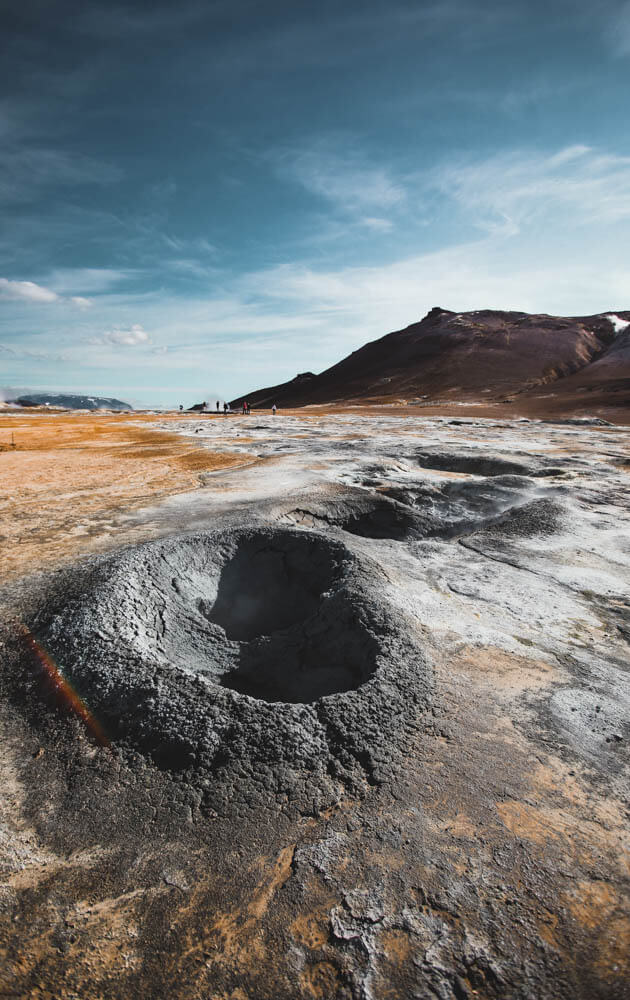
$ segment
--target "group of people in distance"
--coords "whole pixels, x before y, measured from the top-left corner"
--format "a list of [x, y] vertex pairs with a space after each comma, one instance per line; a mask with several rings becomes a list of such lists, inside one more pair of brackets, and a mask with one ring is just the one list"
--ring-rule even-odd
[[[251, 410], [249, 403], [244, 400], [242, 404], [242, 414], [250, 414]], [[223, 412], [225, 416], [231, 410], [228, 402], [223, 402]], [[209, 408], [207, 402], [202, 402], [201, 407], [202, 411], [207, 412]], [[216, 411], [220, 413], [221, 403], [218, 399], [216, 402]], [[275, 402], [272, 407], [272, 413], [275, 417], [277, 410]], [[181, 403], [179, 407], [180, 412], [184, 411]]]
[[[245, 399], [242, 404], [242, 414], [251, 414], [251, 408], [248, 402]], [[277, 407], [274, 402], [271, 409], [274, 416], [275, 416], [277, 411]]]

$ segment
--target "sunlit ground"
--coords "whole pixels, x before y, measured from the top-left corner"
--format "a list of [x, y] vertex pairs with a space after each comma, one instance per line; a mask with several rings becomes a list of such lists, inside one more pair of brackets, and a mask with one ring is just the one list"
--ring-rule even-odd
[[0, 419], [0, 534], [3, 579], [27, 573], [87, 551], [93, 551], [112, 534], [112, 516], [156, 502], [162, 497], [198, 488], [200, 473], [247, 464], [243, 454], [216, 453], [191, 439], [150, 428], [155, 417], [123, 414], [119, 416], [58, 413], [1, 414]]

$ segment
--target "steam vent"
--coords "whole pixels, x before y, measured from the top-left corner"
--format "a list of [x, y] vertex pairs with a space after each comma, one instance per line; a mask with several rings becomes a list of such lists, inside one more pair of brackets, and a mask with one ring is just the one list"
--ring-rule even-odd
[[430, 671], [415, 625], [383, 598], [384, 573], [371, 559], [355, 555], [340, 541], [305, 531], [262, 529], [178, 536], [136, 548], [96, 566], [77, 588], [79, 594], [50, 599], [32, 630], [113, 739], [147, 755], [164, 770], [188, 772], [189, 781], [203, 783], [208, 801], [221, 811], [224, 798], [258, 802], [258, 793], [287, 787], [287, 774], [301, 774], [295, 792], [324, 799], [338, 796], [338, 785], [381, 781], [404, 733], [407, 710], [430, 699]]

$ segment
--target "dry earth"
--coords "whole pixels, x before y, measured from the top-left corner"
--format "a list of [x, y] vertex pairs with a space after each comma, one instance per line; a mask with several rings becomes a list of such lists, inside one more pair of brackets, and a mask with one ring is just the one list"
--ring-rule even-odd
[[115, 416], [36, 412], [17, 415], [0, 415], [0, 509], [3, 576], [21, 574], [90, 551], [99, 551], [115, 532], [114, 518], [171, 494], [187, 491], [199, 485], [200, 474], [244, 462], [241, 456], [218, 455], [180, 436], [154, 430], [152, 418], [124, 414]]
[[[2, 452], [2, 587], [0, 996], [55, 998], [182, 997], [196, 1000], [466, 998], [630, 998], [630, 869], [628, 825], [630, 498], [628, 431], [625, 427], [429, 415], [385, 408], [233, 417], [0, 416], [0, 441], [19, 447]], [[83, 701], [60, 686], [63, 671]]]

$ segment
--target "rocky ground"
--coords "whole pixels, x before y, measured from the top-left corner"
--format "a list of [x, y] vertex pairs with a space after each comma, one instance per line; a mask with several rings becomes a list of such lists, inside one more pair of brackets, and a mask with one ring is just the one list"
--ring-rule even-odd
[[2, 883], [0, 889], [0, 995], [39, 998], [348, 998], [608, 998], [630, 997], [630, 916], [628, 832], [630, 569], [628, 430], [602, 424], [399, 415], [385, 411], [152, 420], [150, 427], [243, 468], [197, 470], [197, 488], [108, 512], [108, 533], [95, 550], [90, 534], [74, 535], [75, 558], [53, 545], [6, 581], [2, 591]]

